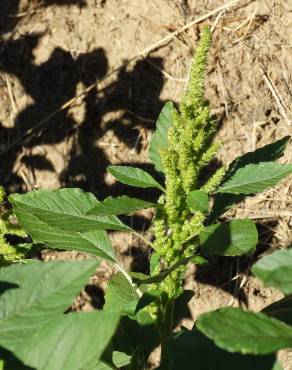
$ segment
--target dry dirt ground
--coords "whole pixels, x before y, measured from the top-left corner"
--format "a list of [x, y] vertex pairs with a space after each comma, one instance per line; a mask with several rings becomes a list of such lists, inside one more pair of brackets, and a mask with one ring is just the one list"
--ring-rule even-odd
[[[218, 157], [219, 161], [228, 164], [237, 156], [274, 141], [292, 132], [292, 0], [237, 1], [234, 7], [207, 14], [228, 2], [219, 0], [0, 0], [0, 182], [11, 191], [27, 191], [37, 188], [79, 187], [93, 192], [101, 199], [108, 195], [117, 195], [130, 191], [115, 182], [105, 171], [109, 164], [132, 164], [152, 170], [147, 157], [147, 149], [156, 118], [166, 100], [178, 102], [183, 89], [190, 61], [197, 44], [201, 26], [208, 22], [213, 28], [213, 40], [207, 73], [206, 95], [219, 118], [218, 138], [223, 140], [224, 145]], [[191, 267], [186, 278], [186, 288], [194, 289], [195, 295], [190, 304], [190, 318], [184, 324], [189, 326], [199, 313], [225, 305], [243, 305], [257, 311], [281, 296], [277, 291], [265, 288], [248, 274], [251, 261], [243, 259], [234, 260], [218, 259], [210, 267], [197, 269]], [[275, 188], [244, 202], [225, 217], [250, 217], [257, 223], [261, 241], [257, 255], [291, 245], [292, 205], [291, 177]], [[126, 267], [147, 272], [149, 251], [135, 238], [119, 232], [111, 236], [116, 248]], [[97, 273], [75, 302], [74, 309], [87, 310], [102, 306], [103, 294], [108, 278], [115, 272], [105, 264]], [[148, 230], [151, 212], [145, 212], [133, 217], [133, 224], [141, 230]], [[204, 19], [171, 38], [171, 33], [205, 14]], [[288, 352], [281, 355], [286, 370], [292, 370], [292, 355]], [[291, 142], [281, 162], [291, 164]], [[64, 253], [46, 252], [44, 258], [63, 258]], [[157, 194], [143, 191], [143, 196], [152, 200]], [[65, 258], [78, 258], [76, 253], [65, 253]], [[167, 41], [153, 48], [154, 43], [166, 37]], [[135, 190], [130, 194], [139, 195], [139, 191]]]

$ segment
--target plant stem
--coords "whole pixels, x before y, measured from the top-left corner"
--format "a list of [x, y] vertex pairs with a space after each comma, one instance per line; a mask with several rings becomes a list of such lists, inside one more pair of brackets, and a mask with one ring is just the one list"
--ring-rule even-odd
[[172, 333], [173, 326], [174, 306], [174, 299], [169, 299], [166, 303], [165, 307], [164, 308], [164, 317], [162, 329], [161, 346], [161, 370], [169, 370], [169, 359], [167, 351], [167, 342], [169, 337]]

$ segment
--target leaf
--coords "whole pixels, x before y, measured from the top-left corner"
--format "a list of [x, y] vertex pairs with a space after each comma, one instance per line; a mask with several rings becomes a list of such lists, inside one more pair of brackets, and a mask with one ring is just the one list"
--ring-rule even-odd
[[152, 291], [154, 290], [149, 290], [145, 292], [139, 300], [136, 307], [135, 312], [136, 313], [142, 309], [146, 307], [152, 303], [158, 300], [162, 293], [162, 291], [158, 290]]
[[114, 350], [126, 353], [130, 355], [144, 365], [138, 368], [140, 369], [146, 369], [146, 364], [149, 356], [155, 347], [159, 344], [160, 338], [155, 322], [148, 317], [150, 316], [147, 312], [141, 311], [136, 316], [130, 317], [126, 316], [122, 317], [120, 324], [113, 341]]
[[258, 164], [249, 164], [242, 168], [238, 169], [234, 175], [230, 179], [223, 183], [221, 187], [217, 191], [217, 193], [247, 194], [255, 193], [260, 192], [264, 190], [277, 184], [281, 180], [292, 172], [292, 165], [288, 164], [282, 164], [271, 162], [263, 162]]
[[15, 208], [14, 210], [18, 220], [27, 233], [33, 238], [34, 242], [45, 243], [48, 247], [69, 250], [75, 250], [104, 258], [110, 261], [115, 261], [116, 259], [111, 243], [105, 231], [100, 230], [84, 232], [68, 231], [62, 230], [55, 227], [51, 227], [42, 221], [37, 217], [19, 208]]
[[124, 184], [136, 187], [147, 188], [157, 188], [164, 191], [163, 187], [148, 173], [143, 170], [142, 169], [128, 166], [109, 166], [108, 170], [117, 180]]
[[132, 355], [137, 347], [141, 347], [142, 350], [141, 355], [142, 356], [141, 361], [146, 364], [146, 362], [150, 353], [157, 344], [158, 346], [159, 336], [155, 324], [148, 312], [140, 311], [135, 315], [135, 312], [139, 297], [134, 288], [130, 285], [128, 280], [121, 273], [117, 273], [110, 282], [105, 295], [105, 302], [104, 309], [106, 310], [115, 307], [120, 311], [122, 315], [129, 315], [122, 317], [118, 330], [113, 340], [114, 350]]
[[204, 264], [205, 260], [196, 255], [192, 255], [187, 257], [183, 258], [175, 263], [167, 269], [163, 271], [158, 274], [148, 277], [144, 278], [139, 278], [133, 277], [133, 281], [137, 284], [146, 284], [159, 283], [163, 281], [169, 274], [176, 270], [179, 266], [184, 265], [191, 261], [196, 262], [194, 263], [198, 262], [198, 264]]
[[0, 345], [12, 351], [18, 346], [26, 343], [27, 339], [35, 333], [39, 326], [55, 320], [57, 314], [60, 315], [72, 304], [75, 297], [88, 280], [90, 276], [98, 266], [97, 260], [85, 260], [81, 261], [74, 261], [34, 262], [26, 264], [15, 264], [0, 270], [0, 281], [20, 287], [6, 290], [0, 297]]
[[[131, 360], [130, 356], [124, 353], [116, 351], [114, 351], [113, 354], [113, 362], [115, 366], [119, 369], [125, 366], [130, 364]], [[83, 370], [111, 370], [114, 368], [105, 362], [101, 360], [98, 361], [94, 361], [96, 362], [92, 365], [82, 369]]]
[[271, 286], [277, 288], [286, 294], [292, 294], [292, 249], [285, 249], [274, 252], [270, 255], [262, 257], [259, 261], [255, 263], [252, 269], [253, 274], [262, 280], [267, 286]]
[[150, 143], [149, 150], [149, 157], [158, 172], [164, 172], [163, 166], [160, 153], [161, 149], [167, 148], [168, 144], [168, 129], [172, 126], [173, 122], [172, 116], [173, 106], [173, 102], [166, 102], [160, 114], [156, 123], [156, 129], [152, 136]]
[[191, 192], [190, 192], [187, 197], [187, 203], [189, 207], [192, 211], [198, 211], [204, 214], [208, 214], [208, 205], [209, 201], [207, 193], [203, 191], [199, 190], [195, 190]]
[[281, 139], [273, 143], [267, 145], [256, 150], [252, 152], [249, 152], [235, 159], [230, 165], [225, 177], [229, 177], [233, 175], [238, 169], [243, 167], [249, 164], [257, 164], [263, 162], [273, 162], [279, 158], [283, 155], [288, 143], [290, 139], [290, 136], [286, 136]]
[[[256, 164], [262, 162], [267, 162], [274, 161], [282, 156], [290, 138], [289, 136], [285, 136], [285, 137], [271, 144], [269, 144], [252, 152], [247, 153], [237, 158], [231, 163], [227, 172], [224, 178], [224, 182], [231, 178], [238, 169], [243, 167], [249, 164]], [[209, 224], [215, 220], [222, 214], [236, 204], [242, 201], [246, 197], [243, 195], [239, 195], [224, 193], [218, 193], [215, 197], [214, 202], [208, 221]]]
[[91, 209], [85, 215], [90, 215], [107, 216], [123, 214], [128, 214], [140, 209], [152, 208], [156, 206], [155, 204], [139, 199], [126, 196], [123, 196], [115, 198], [109, 197], [102, 201], [98, 203]]
[[112, 311], [98, 311], [86, 313], [73, 313], [65, 315], [61, 315], [57, 318], [48, 322], [43, 325], [32, 335], [28, 337], [15, 348], [14, 352], [27, 364], [35, 367], [39, 370], [78, 370], [87, 364], [100, 357], [107, 346], [117, 327], [119, 320], [119, 313]]
[[105, 302], [104, 309], [106, 310], [115, 307], [120, 310], [122, 314], [134, 315], [137, 303], [138, 303], [139, 297], [134, 287], [131, 286], [128, 281], [123, 274], [119, 272], [112, 278], [107, 288], [105, 296]]
[[35, 216], [48, 225], [62, 230], [83, 232], [100, 229], [127, 230], [130, 228], [125, 225], [115, 216], [87, 216], [86, 213], [96, 205], [97, 201], [93, 194], [84, 192], [80, 189], [75, 188], [67, 188], [58, 190], [38, 190], [30, 192], [26, 194], [14, 194], [9, 196], [9, 200], [13, 205], [16, 214], [22, 211], [29, 215]]
[[193, 370], [195, 365], [197, 369], [202, 370], [275, 370], [274, 366], [276, 362], [276, 356], [274, 355], [259, 356], [249, 355], [245, 355], [230, 353], [219, 348], [209, 339], [195, 329], [188, 331], [181, 331], [174, 334], [168, 342], [168, 351], [171, 362], [170, 370]]
[[292, 325], [292, 296], [288, 296], [266, 307], [262, 310], [262, 312], [269, 316], [273, 317], [289, 325]]
[[238, 256], [253, 253], [255, 250], [258, 240], [258, 235], [257, 230], [253, 222], [248, 219], [242, 219], [221, 223], [219, 223], [206, 227], [204, 231], [200, 233], [199, 237], [200, 237], [201, 250], [203, 254], [210, 255]]
[[279, 350], [292, 347], [292, 327], [289, 326], [278, 320], [268, 317], [262, 313], [255, 313], [246, 311], [236, 308], [225, 308], [201, 315], [197, 320], [196, 327], [209, 338], [215, 341], [216, 345], [223, 349], [232, 352], [239, 352], [243, 354], [249, 354], [262, 355], [272, 353]]

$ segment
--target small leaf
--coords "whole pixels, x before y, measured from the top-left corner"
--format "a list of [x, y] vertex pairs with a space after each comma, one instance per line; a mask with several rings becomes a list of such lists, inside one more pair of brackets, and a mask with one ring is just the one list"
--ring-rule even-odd
[[292, 165], [288, 164], [282, 164], [271, 162], [263, 162], [258, 164], [249, 164], [242, 168], [238, 169], [232, 177], [224, 183], [217, 191], [217, 193], [247, 194], [255, 193], [260, 192], [268, 188], [277, 184], [281, 180], [292, 172]]
[[275, 370], [276, 359], [275, 355], [258, 356], [250, 355], [243, 355], [235, 353], [231, 353], [223, 350], [218, 347], [209, 339], [195, 329], [190, 330], [192, 331], [181, 331], [174, 334], [173, 335], [168, 342], [168, 351], [171, 362], [170, 370], [192, 370], [195, 368], [199, 370]]
[[101, 202], [97, 203], [94, 207], [87, 212], [86, 215], [108, 216], [115, 215], [123, 214], [127, 214], [131, 213], [140, 209], [144, 209], [148, 208], [155, 207], [155, 204], [139, 199], [126, 196], [116, 197], [118, 198], [109, 197]]
[[257, 230], [253, 222], [248, 219], [243, 219], [241, 220], [234, 220], [227, 222], [219, 223], [206, 227], [204, 231], [200, 235], [200, 239], [201, 249], [204, 254], [209, 255], [239, 256], [246, 254], [254, 253], [258, 240], [258, 235]]
[[150, 276], [153, 276], [158, 270], [159, 272], [160, 262], [160, 256], [157, 252], [153, 252], [151, 255], [150, 260]]
[[[122, 352], [114, 351], [113, 354], [113, 364], [119, 369], [125, 366], [130, 364], [131, 361], [131, 357], [126, 354]], [[107, 363], [101, 360], [99, 360], [94, 362], [94, 364], [87, 366], [80, 370], [112, 370], [114, 366], [110, 365], [106, 364]]]
[[108, 170], [117, 180], [125, 184], [136, 187], [147, 188], [157, 188], [164, 191], [163, 187], [148, 173], [143, 170], [139, 168], [132, 167], [126, 166], [109, 166]]
[[163, 291], [158, 290], [152, 291], [154, 290], [149, 290], [145, 292], [139, 300], [137, 305], [136, 308], [135, 313], [136, 313], [147, 306], [156, 301], [161, 296], [162, 292]]
[[269, 316], [273, 317], [289, 325], [292, 325], [292, 296], [288, 296], [266, 307], [262, 310], [262, 312]]
[[105, 302], [104, 309], [106, 310], [112, 308], [110, 307], [115, 307], [120, 310], [122, 314], [134, 315], [137, 303], [138, 303], [139, 297], [134, 287], [131, 286], [128, 281], [123, 274], [119, 272], [112, 278], [107, 288], [105, 296]]
[[274, 252], [270, 255], [262, 257], [259, 261], [255, 263], [252, 269], [253, 274], [262, 280], [267, 286], [271, 286], [279, 289], [286, 294], [292, 294], [292, 249], [285, 249]]
[[160, 153], [161, 149], [167, 148], [168, 144], [168, 129], [172, 126], [173, 120], [172, 118], [173, 104], [172, 102], [166, 102], [160, 114], [156, 123], [156, 129], [152, 136], [150, 143], [149, 150], [149, 157], [158, 172], [164, 172], [163, 166]]
[[[130, 228], [125, 225], [115, 216], [87, 216], [86, 213], [98, 203], [93, 194], [84, 192], [81, 189], [67, 188], [58, 190], [36, 190], [23, 195], [19, 194], [10, 195], [9, 199], [14, 207], [16, 215], [23, 210], [28, 216], [32, 215], [38, 218], [49, 226], [63, 230], [83, 232], [100, 229], [127, 230]], [[21, 219], [18, 220], [21, 224]]]
[[292, 327], [287, 325], [280, 321], [266, 316], [262, 313], [255, 313], [236, 308], [225, 308], [201, 315], [196, 324], [197, 328], [209, 338], [213, 340], [221, 348], [231, 352], [239, 352], [243, 354], [249, 354], [262, 355], [272, 353], [279, 350], [292, 347]]
[[0, 297], [0, 310], [1, 314], [0, 321], [0, 345], [12, 351], [17, 347], [25, 344], [28, 338], [32, 336], [40, 326], [55, 320], [56, 315], [60, 315], [72, 304], [75, 297], [78, 294], [98, 265], [97, 260], [84, 260], [82, 261], [72, 261], [36, 262], [25, 264], [15, 264], [0, 270], [0, 281], [11, 284], [19, 288], [7, 289]]
[[187, 201], [189, 208], [193, 211], [199, 211], [204, 214], [208, 214], [208, 205], [209, 201], [207, 193], [203, 191], [199, 190], [195, 190], [191, 192], [190, 192], [187, 197]]

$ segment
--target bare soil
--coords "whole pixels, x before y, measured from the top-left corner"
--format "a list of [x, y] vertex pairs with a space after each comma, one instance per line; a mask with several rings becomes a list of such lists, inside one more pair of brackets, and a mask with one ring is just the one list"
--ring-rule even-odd
[[[143, 50], [186, 24], [226, 3], [221, 0], [111, 0], [0, 0], [0, 182], [10, 191], [28, 191], [39, 188], [79, 187], [94, 192], [100, 200], [109, 195], [131, 194], [139, 197], [139, 190], [126, 188], [117, 183], [105, 172], [108, 164], [132, 164], [153, 172], [147, 156], [148, 144], [158, 115], [165, 101], [170, 100], [178, 102], [183, 90], [191, 58], [196, 47], [201, 27], [205, 22], [214, 25], [213, 40], [207, 73], [206, 95], [219, 119], [218, 137], [224, 144], [217, 159], [226, 165], [239, 155], [272, 142], [292, 132], [292, 42], [292, 1], [276, 0], [238, 1], [235, 7], [209, 17], [138, 58], [131, 60]], [[186, 288], [195, 290], [195, 295], [189, 304], [190, 316], [183, 324], [189, 327], [200, 313], [226, 305], [243, 306], [257, 311], [282, 296], [278, 291], [265, 288], [248, 273], [253, 261], [245, 259], [216, 259], [207, 267], [196, 269], [191, 266], [186, 277]], [[254, 218], [260, 233], [260, 243], [257, 256], [291, 245], [292, 205], [292, 185], [290, 176], [278, 186], [244, 202], [225, 217]], [[138, 271], [147, 272], [149, 250], [135, 238], [120, 232], [110, 236], [125, 267]], [[108, 280], [115, 271], [105, 262], [75, 302], [73, 309], [86, 310], [102, 307], [104, 291]], [[151, 212], [143, 212], [133, 216], [133, 225], [146, 232], [152, 216]], [[42, 258], [84, 258], [76, 253], [60, 253], [47, 251]], [[292, 353], [284, 352], [281, 357], [286, 370], [292, 370]], [[291, 142], [281, 163], [291, 162]], [[143, 192], [144, 198], [150, 200], [157, 198], [156, 192]]]

